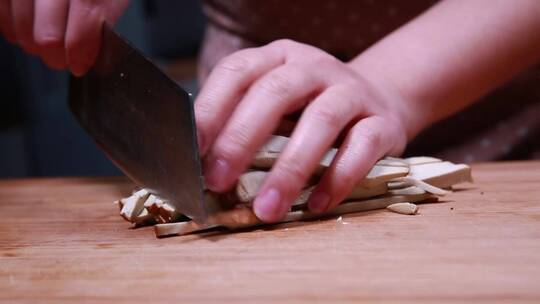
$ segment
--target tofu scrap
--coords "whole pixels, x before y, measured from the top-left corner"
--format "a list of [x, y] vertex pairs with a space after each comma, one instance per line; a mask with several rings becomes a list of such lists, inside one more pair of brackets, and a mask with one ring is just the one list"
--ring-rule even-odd
[[396, 213], [408, 215], [412, 215], [416, 214], [418, 210], [418, 206], [414, 204], [408, 202], [404, 202], [402, 203], [397, 203], [387, 206], [386, 208], [391, 211]]
[[129, 197], [121, 200], [122, 208], [120, 214], [123, 218], [130, 222], [134, 222], [136, 217], [141, 213], [144, 208], [144, 203], [150, 194], [145, 188], [136, 192]]

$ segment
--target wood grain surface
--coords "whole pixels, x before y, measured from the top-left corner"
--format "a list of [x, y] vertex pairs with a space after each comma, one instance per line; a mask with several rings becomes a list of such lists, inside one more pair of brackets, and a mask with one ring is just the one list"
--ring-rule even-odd
[[381, 210], [312, 222], [287, 224], [233, 233], [213, 232], [201, 235], [156, 239], [151, 228], [131, 229], [129, 224], [118, 216], [118, 210], [112, 201], [129, 193], [133, 185], [123, 178], [69, 178], [6, 180], [0, 182], [0, 303], [65, 303], [69, 302], [86, 303], [201, 303], [205, 302], [250, 303], [285, 302], [298, 303], [375, 301], [379, 302], [424, 303], [472, 302], [476, 303], [513, 302], [540, 303], [540, 161], [473, 165], [474, 184], [464, 185], [440, 203], [420, 206], [419, 215], [408, 216]]

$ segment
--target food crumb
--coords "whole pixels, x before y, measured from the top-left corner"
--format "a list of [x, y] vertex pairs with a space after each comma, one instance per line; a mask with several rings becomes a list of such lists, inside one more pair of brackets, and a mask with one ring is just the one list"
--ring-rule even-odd
[[343, 217], [341, 216], [339, 216], [336, 221], [340, 222], [341, 224], [346, 225], [350, 223], [343, 221]]

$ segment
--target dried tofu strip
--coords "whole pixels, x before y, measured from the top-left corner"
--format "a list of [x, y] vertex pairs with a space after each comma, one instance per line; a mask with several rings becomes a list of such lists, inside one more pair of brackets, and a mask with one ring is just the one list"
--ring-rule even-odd
[[156, 222], [161, 223], [171, 222], [177, 220], [181, 215], [174, 207], [156, 196], [149, 193], [145, 188], [134, 193], [128, 197], [115, 202], [120, 208], [120, 215], [126, 220], [132, 223], [139, 225], [151, 224]]
[[[239, 201], [245, 204], [251, 203], [255, 198], [259, 192], [269, 172], [261, 171], [251, 171], [240, 176], [236, 189], [236, 194]], [[386, 183], [381, 182], [378, 184], [374, 183], [373, 187], [365, 187], [364, 185], [360, 185], [354, 188], [345, 200], [360, 199], [382, 195], [388, 191]], [[300, 196], [294, 201], [293, 206], [300, 205], [306, 203], [314, 187], [309, 187], [301, 192]], [[389, 175], [384, 179], [389, 179], [394, 175]]]
[[403, 159], [403, 161], [409, 165], [418, 165], [431, 163], [435, 163], [442, 162], [442, 160], [437, 158], [431, 157], [422, 156], [418, 157], [411, 157]]
[[[389, 157], [379, 160], [360, 183], [353, 189], [343, 203], [323, 214], [316, 214], [306, 210], [306, 203], [322, 173], [330, 166], [337, 153], [338, 149], [332, 148], [322, 158], [314, 175], [293, 205], [295, 211], [290, 211], [280, 223], [301, 220], [307, 220], [356, 212], [387, 208], [392, 211], [404, 214], [415, 214], [419, 208], [411, 202], [437, 200], [436, 195], [443, 195], [448, 192], [442, 189], [464, 181], [472, 181], [470, 166], [458, 165], [430, 157], [413, 157], [404, 159]], [[193, 221], [177, 222], [181, 215], [172, 205], [143, 189], [135, 192], [130, 197], [117, 201], [122, 216], [127, 220], [138, 225], [157, 223], [155, 230], [157, 236], [181, 235], [216, 227], [225, 227], [232, 229], [257, 226], [265, 224], [256, 217], [251, 208], [251, 204], [260, 190], [268, 174], [267, 169], [271, 168], [287, 145], [289, 138], [281, 136], [272, 136], [257, 153], [251, 165], [264, 171], [249, 172], [242, 175], [234, 192], [225, 194], [205, 193], [205, 200], [241, 203], [233, 209], [209, 216], [208, 222], [202, 225]]]
[[[343, 201], [349, 201], [360, 200], [364, 199], [371, 198], [382, 195], [388, 192], [388, 189], [386, 183], [385, 183], [369, 188], [365, 188], [360, 186], [355, 187], [347, 196]], [[306, 189], [301, 192], [299, 197], [293, 202], [292, 206], [299, 206], [307, 203], [308, 200], [311, 195], [312, 191], [314, 190], [315, 186]]]
[[[275, 135], [270, 137], [268, 141], [258, 150], [259, 155], [272, 155], [274, 161], [285, 148], [290, 138], [282, 136]], [[408, 162], [404, 159], [389, 157], [380, 160], [380, 165], [401, 166], [408, 166]], [[321, 162], [328, 166], [336, 155], [337, 149], [331, 148], [323, 158]], [[267, 162], [265, 166], [267, 168], [269, 167], [274, 163]]]
[[149, 213], [147, 209], [143, 209], [140, 214], [135, 217], [133, 221], [134, 224], [139, 225], [144, 225], [153, 224], [157, 221], [156, 220], [153, 214]]
[[147, 190], [143, 189], [136, 192], [129, 197], [121, 200], [122, 208], [119, 214], [129, 222], [134, 222], [136, 217], [141, 213], [144, 208], [144, 203], [150, 194]]
[[[463, 164], [455, 164], [448, 162], [444, 162], [439, 166], [439, 170], [444, 171], [444, 174], [435, 175], [431, 175], [427, 172], [426, 176], [418, 178], [416, 176], [422, 172], [420, 168], [416, 168], [416, 172], [411, 175], [416, 178], [424, 181], [432, 185], [442, 188], [447, 188], [460, 183], [467, 182], [472, 182], [471, 168], [467, 165]], [[430, 166], [428, 164], [425, 165], [415, 166], [416, 167]]]
[[411, 186], [406, 188], [394, 189], [388, 190], [388, 194], [391, 195], [407, 195], [422, 194], [426, 193], [426, 191], [422, 189], [415, 186]]
[[144, 205], [146, 209], [149, 213], [153, 215], [154, 219], [159, 223], [166, 223], [174, 221], [181, 217], [181, 213], [177, 211], [175, 207], [167, 202], [158, 197], [154, 195], [150, 195], [146, 201]]
[[[386, 181], [395, 177], [408, 175], [409, 167], [405, 163], [386, 159], [378, 161], [366, 177], [365, 185], [371, 185], [379, 183], [383, 180]], [[258, 152], [252, 161], [252, 166], [263, 169], [270, 169], [277, 160], [279, 158], [280, 152], [266, 151]], [[316, 174], [321, 175], [324, 171], [324, 170], [330, 166], [334, 158], [337, 153], [337, 149], [332, 149], [326, 153], [320, 162]], [[387, 180], [384, 178], [390, 175]]]
[[[240, 176], [239, 180], [236, 187], [236, 196], [239, 202], [246, 204], [251, 204], [259, 192], [269, 172], [259, 171], [253, 171], [244, 174]], [[299, 193], [300, 195], [293, 204], [293, 206], [304, 204], [308, 199], [313, 187], [311, 187]]]
[[312, 191], [314, 190], [315, 186], [312, 186], [300, 192], [300, 194], [295, 200], [292, 204], [292, 206], [300, 206], [306, 204], [308, 200], [311, 195]]
[[[396, 177], [405, 176], [409, 173], [409, 166], [405, 161], [395, 158], [387, 158], [381, 160], [375, 164], [371, 171], [367, 175], [359, 184], [361, 187], [367, 188], [375, 186], [388, 181]], [[276, 162], [287, 143], [289, 139], [282, 136], [272, 136], [268, 142], [261, 148], [252, 161], [252, 165], [258, 168], [269, 169]], [[320, 165], [316, 173], [320, 175], [324, 170], [330, 166], [337, 153], [337, 149], [331, 148], [324, 156], [320, 162]]]
[[[376, 163], [368, 174], [360, 183], [364, 187], [371, 187], [388, 181], [396, 177], [405, 176], [409, 173], [409, 167], [395, 162], [388, 162], [387, 160], [383, 160]], [[255, 158], [252, 163], [256, 168], [268, 169], [272, 167], [272, 166], [279, 156], [279, 153], [269, 152], [260, 152]], [[336, 151], [332, 151], [327, 153], [320, 163], [320, 168], [316, 173], [320, 175], [331, 163]], [[258, 157], [264, 155], [263, 159]], [[391, 163], [391, 165], [387, 164]]]
[[383, 182], [378, 184], [377, 184], [370, 187], [365, 187], [362, 185], [357, 186], [347, 195], [346, 200], [356, 200], [368, 198], [381, 195], [387, 193], [388, 191], [387, 184]]
[[393, 180], [393, 181], [398, 182], [402, 182], [409, 186], [415, 186], [425, 191], [436, 195], [443, 196], [449, 193], [448, 191], [442, 189], [429, 184], [425, 182], [411, 177], [407, 176], [405, 177], [400, 177]]
[[[246, 204], [251, 204], [259, 192], [269, 172], [261, 171], [253, 171], [241, 175], [238, 181], [236, 188], [236, 194], [237, 198], [241, 203]], [[292, 205], [299, 205], [305, 203], [311, 192], [312, 187], [301, 192], [299, 198]]]
[[[266, 151], [260, 151], [256, 153], [256, 154], [251, 163], [253, 167], [261, 169], [270, 169], [278, 159], [281, 153], [282, 152]], [[337, 153], [337, 149], [331, 149], [324, 155], [315, 171], [315, 174], [320, 175], [324, 172], [325, 169], [329, 167]]]
[[[462, 164], [455, 164], [446, 161], [442, 162], [425, 163], [417, 165], [410, 165], [410, 172], [408, 176], [417, 180], [423, 181], [433, 186], [441, 188], [447, 188], [453, 185], [465, 182], [472, 182], [471, 169], [469, 166]], [[393, 182], [389, 184], [389, 189], [401, 188], [408, 184], [404, 182]]]
[[373, 187], [382, 183], [385, 183], [395, 178], [405, 176], [409, 173], [409, 167], [389, 166], [379, 165], [376, 163], [367, 175], [359, 184], [361, 186], [369, 188], [369, 187]]
[[251, 166], [256, 168], [265, 169], [270, 169], [280, 156], [280, 152], [264, 151], [260, 151], [262, 152], [257, 152], [254, 158], [251, 163]]
[[147, 199], [144, 204], [145, 209], [146, 209], [151, 213], [157, 213], [157, 211], [160, 205], [164, 203], [164, 201], [160, 199], [156, 196], [152, 194], [147, 198]]
[[269, 140], [259, 149], [259, 152], [275, 152], [279, 153], [283, 151], [289, 140], [289, 138], [287, 137], [276, 135], [272, 135], [274, 136], [270, 136]]
[[409, 167], [409, 164], [403, 159], [391, 157], [387, 157], [382, 159], [377, 162], [378, 165], [391, 166], [405, 167]]
[[[382, 194], [381, 191], [387, 188], [385, 184], [389, 181], [398, 177], [408, 176], [409, 171], [409, 167], [403, 166], [389, 166], [376, 164], [373, 167], [364, 179], [354, 188], [352, 197], [357, 198], [368, 197], [370, 196]], [[244, 174], [239, 178], [239, 182], [236, 191], [238, 196], [242, 202], [249, 202], [255, 197], [268, 173], [264, 171], [253, 171]], [[371, 188], [377, 188], [372, 190]]]
[[253, 171], [251, 172], [245, 173], [240, 176], [236, 188], [236, 194], [240, 202], [245, 203], [249, 203], [253, 201], [260, 190], [269, 172], [261, 171]]
[[319, 166], [316, 173], [319, 174], [323, 173], [326, 168], [330, 167], [331, 164], [333, 160], [337, 154], [338, 150], [334, 148], [333, 148], [328, 151], [325, 154], [319, 163]]
[[[198, 224], [194, 221], [163, 224], [159, 224], [155, 226], [155, 230], [156, 236], [160, 237], [174, 235], [181, 235], [209, 229], [215, 227], [225, 227], [231, 229], [236, 229], [259, 226], [265, 224], [258, 219], [250, 208], [249, 207], [238, 208], [220, 213], [209, 218], [207, 223], [203, 225]], [[326, 213], [321, 214], [317, 214], [302, 210], [288, 212], [283, 219], [275, 224], [295, 221], [316, 219], [323, 217], [341, 215], [356, 212], [383, 209], [393, 204], [403, 202], [417, 202], [434, 197], [429, 193], [419, 194], [395, 196], [390, 196], [367, 200], [354, 201], [341, 204]]]
[[175, 208], [171, 205], [167, 203], [163, 203], [158, 210], [157, 218], [159, 222], [166, 223], [174, 221], [178, 218], [181, 214], [177, 212]]
[[194, 221], [188, 221], [186, 222], [179, 222], [158, 224], [154, 226], [154, 230], [157, 237], [160, 237], [176, 235], [184, 235], [195, 232], [206, 230], [212, 228], [219, 227], [215, 225], [202, 225], [198, 224]]
[[155, 226], [155, 230], [156, 236], [160, 237], [172, 235], [182, 235], [205, 230], [216, 227], [227, 227], [231, 229], [236, 229], [258, 225], [261, 223], [249, 207], [241, 207], [230, 210], [221, 212], [217, 214], [210, 216], [205, 224], [200, 224], [194, 221], [182, 222], [163, 224], [159, 224]]

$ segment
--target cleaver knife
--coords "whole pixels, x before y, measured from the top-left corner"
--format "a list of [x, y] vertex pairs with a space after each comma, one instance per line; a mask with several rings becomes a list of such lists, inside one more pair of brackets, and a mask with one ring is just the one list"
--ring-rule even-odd
[[69, 107], [82, 126], [116, 166], [120, 168], [132, 181], [165, 199], [182, 213], [199, 222], [204, 222], [208, 216], [221, 210], [222, 206], [212, 200], [204, 202], [202, 172], [198, 149], [193, 104], [190, 95], [164, 74], [151, 62], [106, 24], [103, 29], [101, 50], [93, 67], [85, 76], [78, 78], [71, 75], [69, 89]]

